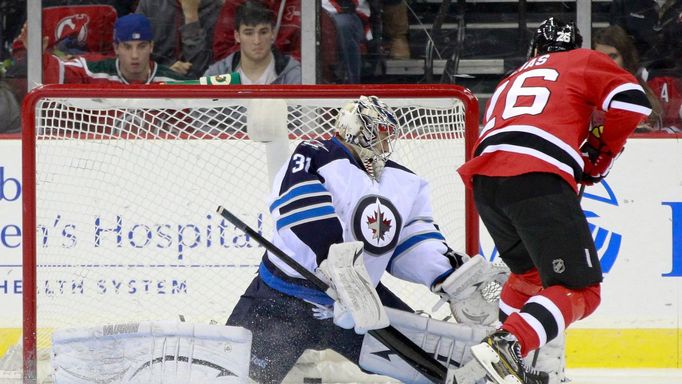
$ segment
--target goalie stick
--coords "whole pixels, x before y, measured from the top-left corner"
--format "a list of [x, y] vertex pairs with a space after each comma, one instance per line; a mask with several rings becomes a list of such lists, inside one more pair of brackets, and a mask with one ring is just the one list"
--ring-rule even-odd
[[[440, 363], [391, 325], [385, 328], [367, 331], [375, 338], [428, 379], [435, 383], [445, 383], [448, 378], [448, 369]], [[337, 299], [336, 293], [331, 287], [312, 272], [305, 268], [279, 248], [266, 239], [222, 206], [218, 206], [217, 211], [220, 215], [252, 238], [258, 243], [274, 254], [289, 266], [333, 299]], [[458, 384], [455, 380], [452, 384]]]

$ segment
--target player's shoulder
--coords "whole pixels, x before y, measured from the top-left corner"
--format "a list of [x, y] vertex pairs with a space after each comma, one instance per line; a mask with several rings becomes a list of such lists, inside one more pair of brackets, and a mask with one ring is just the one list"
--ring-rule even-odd
[[574, 68], [579, 67], [580, 64], [587, 65], [594, 60], [601, 61], [605, 58], [613, 62], [608, 56], [600, 52], [591, 49], [583, 48], [578, 48], [573, 50], [550, 53], [546, 55], [550, 58], [546, 61], [556, 63], [561, 63], [569, 67]]
[[591, 62], [601, 62], [609, 64], [609, 66], [614, 66], [619, 67], [614, 60], [606, 54], [602, 52], [591, 49], [583, 48], [573, 50], [568, 52], [573, 52], [576, 58], [581, 58], [583, 57]]
[[387, 160], [385, 166], [385, 168], [392, 169], [403, 172], [415, 176], [417, 176], [413, 171], [406, 167], [392, 160]]
[[307, 158], [315, 159], [315, 162], [319, 164], [320, 166], [327, 163], [340, 158], [344, 158], [349, 156], [346, 152], [345, 148], [337, 139], [332, 138], [330, 139], [313, 139], [305, 140], [298, 144], [294, 152], [294, 153], [302, 155]]
[[629, 81], [633, 80], [633, 76], [629, 72], [618, 65], [614, 60], [604, 53], [595, 50], [584, 48], [579, 48], [568, 51], [551, 53], [554, 63], [560, 71], [566, 71], [569, 73], [574, 73], [578, 76], [586, 76], [603, 80], [617, 78], [625, 78]]
[[337, 152], [339, 145], [335, 143], [333, 138], [329, 139], [315, 138], [317, 139], [309, 139], [301, 141], [296, 147], [295, 152], [306, 154], [312, 156], [327, 156], [332, 153]]

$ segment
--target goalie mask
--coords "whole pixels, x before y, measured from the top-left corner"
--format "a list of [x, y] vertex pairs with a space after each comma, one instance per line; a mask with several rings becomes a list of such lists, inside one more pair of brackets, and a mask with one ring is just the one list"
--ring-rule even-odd
[[566, 23], [551, 16], [541, 24], [536, 31], [531, 42], [528, 54], [529, 59], [538, 55], [554, 52], [567, 51], [582, 47], [582, 37], [574, 22]]
[[348, 103], [339, 111], [336, 122], [336, 128], [338, 135], [354, 148], [370, 176], [376, 180], [378, 179], [387, 159], [392, 153], [395, 141], [399, 134], [398, 120], [391, 108], [374, 96], [361, 96], [359, 99]]

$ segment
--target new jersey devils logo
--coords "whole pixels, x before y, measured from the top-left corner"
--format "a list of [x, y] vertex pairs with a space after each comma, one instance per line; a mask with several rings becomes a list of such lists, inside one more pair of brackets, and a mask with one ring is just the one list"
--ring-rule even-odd
[[352, 220], [353, 224], [353, 233], [355, 238], [363, 242], [365, 251], [372, 255], [381, 255], [390, 251], [396, 246], [402, 226], [402, 220], [395, 206], [387, 199], [381, 196], [375, 195], [369, 195], [361, 198], [354, 211]]
[[296, 19], [300, 19], [300, 12], [301, 11], [297, 10], [296, 6], [286, 6], [283, 18], [285, 21], [290, 22], [294, 20], [296, 17]]
[[87, 40], [88, 26], [90, 19], [87, 14], [76, 14], [65, 17], [58, 22], [55, 29], [55, 41], [60, 41], [68, 37], [75, 37], [79, 42], [83, 43]]

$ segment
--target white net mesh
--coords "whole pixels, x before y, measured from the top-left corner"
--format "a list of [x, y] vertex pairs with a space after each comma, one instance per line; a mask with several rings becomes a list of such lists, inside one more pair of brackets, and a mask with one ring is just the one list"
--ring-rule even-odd
[[[48, 346], [50, 333], [57, 328], [137, 321], [177, 319], [182, 314], [189, 322], [206, 323], [212, 320], [224, 323], [241, 293], [253, 278], [264, 249], [214, 212], [221, 204], [269, 239], [273, 227], [265, 204], [270, 191], [265, 143], [250, 141], [246, 128], [249, 98], [232, 98], [210, 99], [42, 98], [36, 106], [36, 237], [37, 335], [39, 348]], [[422, 98], [410, 100], [385, 97], [381, 98], [396, 110], [403, 130], [393, 158], [430, 181], [435, 217], [452, 248], [464, 250], [464, 190], [455, 170], [464, 160], [464, 106], [458, 98]], [[290, 150], [302, 139], [331, 137], [336, 110], [351, 98], [296, 99], [294, 94], [286, 99]], [[423, 288], [389, 279], [385, 283], [417, 309], [429, 310], [439, 299]]]

